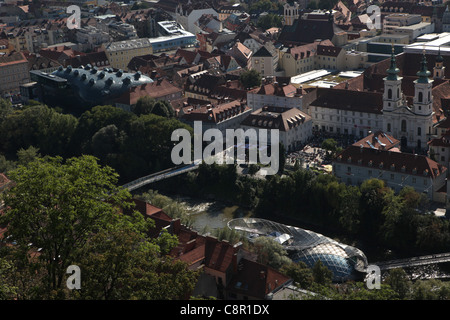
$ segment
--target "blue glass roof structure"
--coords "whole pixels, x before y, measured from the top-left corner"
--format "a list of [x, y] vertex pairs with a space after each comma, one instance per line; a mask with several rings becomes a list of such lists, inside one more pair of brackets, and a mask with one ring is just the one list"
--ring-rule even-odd
[[153, 80], [147, 76], [143, 75], [139, 72], [133, 73], [127, 73], [120, 70], [115, 70], [111, 68], [106, 68], [101, 70], [88, 64], [79, 68], [73, 68], [70, 66], [63, 68], [62, 66], [52, 73], [52, 76], [62, 78], [67, 80], [67, 84], [74, 93], [81, 101], [87, 105], [98, 105], [119, 97], [131, 88], [147, 83], [153, 82]]
[[320, 261], [333, 272], [333, 281], [337, 282], [341, 282], [355, 278], [355, 272], [364, 272], [369, 264], [365, 255], [360, 249], [344, 244], [338, 242], [330, 238], [318, 233], [300, 228], [282, 224], [268, 220], [255, 218], [239, 218], [228, 221], [228, 228], [241, 232], [245, 234], [251, 242], [261, 236], [271, 237], [276, 241], [282, 244], [292, 261], [297, 262], [303, 261], [308, 267], [313, 267], [317, 261]]

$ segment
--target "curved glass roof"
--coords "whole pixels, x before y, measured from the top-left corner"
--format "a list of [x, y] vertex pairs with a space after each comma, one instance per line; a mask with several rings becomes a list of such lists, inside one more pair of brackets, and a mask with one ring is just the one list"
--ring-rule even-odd
[[66, 68], [60, 67], [51, 74], [55, 76], [66, 79], [68, 84], [75, 93], [85, 102], [93, 105], [102, 103], [107, 99], [115, 98], [119, 97], [128, 90], [133, 87], [147, 83], [153, 82], [153, 80], [147, 76], [143, 75], [139, 72], [133, 73], [127, 73], [120, 70], [113, 70], [112, 68], [98, 69], [88, 64], [79, 68], [73, 68], [69, 66]]
[[321, 234], [308, 230], [292, 226], [282, 224], [268, 220], [255, 218], [240, 218], [229, 221], [228, 226], [229, 228], [246, 234], [251, 241], [260, 236], [266, 236], [273, 237], [275, 241], [280, 242], [288, 253], [290, 258], [295, 262], [304, 261], [310, 268], [319, 260], [333, 272], [333, 281], [344, 281], [351, 278], [355, 270], [362, 272], [367, 268], [368, 262], [366, 257], [360, 249], [344, 244], [338, 242]]

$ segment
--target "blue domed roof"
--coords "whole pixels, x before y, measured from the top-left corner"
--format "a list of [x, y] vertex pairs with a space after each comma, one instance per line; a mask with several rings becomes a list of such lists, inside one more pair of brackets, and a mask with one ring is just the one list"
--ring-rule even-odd
[[91, 105], [102, 104], [106, 100], [117, 98], [130, 89], [130, 88], [144, 84], [153, 82], [153, 80], [147, 76], [142, 75], [140, 72], [132, 73], [127, 73], [120, 70], [114, 70], [111, 68], [100, 70], [87, 64], [85, 67], [75, 68], [69, 66], [66, 68], [60, 67], [51, 74], [66, 79], [69, 86], [79, 97], [84, 102]]

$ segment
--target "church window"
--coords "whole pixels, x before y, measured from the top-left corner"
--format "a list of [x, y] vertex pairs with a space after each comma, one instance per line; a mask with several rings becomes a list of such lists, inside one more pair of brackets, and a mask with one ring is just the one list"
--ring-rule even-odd
[[388, 99], [392, 99], [392, 89], [389, 89], [388, 92]]
[[401, 125], [401, 130], [402, 132], [406, 132], [407, 131], [406, 126], [406, 120], [402, 120]]
[[418, 127], [417, 130], [417, 135], [420, 136], [421, 136], [421, 127]]
[[423, 93], [421, 92], [419, 92], [418, 97], [418, 101], [421, 102], [423, 101]]

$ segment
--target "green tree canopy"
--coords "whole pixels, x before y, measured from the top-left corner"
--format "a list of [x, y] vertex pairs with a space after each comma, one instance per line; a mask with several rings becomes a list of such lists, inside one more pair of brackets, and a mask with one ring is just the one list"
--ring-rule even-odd
[[262, 78], [260, 74], [257, 70], [253, 69], [243, 72], [240, 76], [240, 81], [244, 86], [246, 88], [251, 88], [262, 85], [261, 84], [261, 82]]
[[26, 149], [31, 146], [38, 148], [43, 154], [54, 156], [58, 155], [63, 156], [67, 153], [68, 147], [77, 125], [77, 120], [74, 116], [60, 113], [44, 105], [36, 105], [29, 108], [8, 114], [5, 119], [0, 125], [0, 143], [4, 151], [14, 155], [20, 148]]
[[257, 261], [263, 264], [266, 264], [276, 269], [280, 269], [283, 265], [291, 263], [291, 260], [287, 256], [287, 254], [282, 245], [273, 239], [269, 237], [259, 237], [254, 241], [253, 250], [258, 255]]
[[73, 158], [63, 162], [62, 158], [37, 159], [26, 166], [20, 166], [9, 174], [15, 185], [8, 191], [4, 197], [6, 208], [5, 213], [0, 222], [8, 227], [6, 234], [14, 240], [18, 249], [24, 250], [27, 255], [30, 249], [39, 250], [39, 263], [43, 265], [47, 271], [47, 289], [55, 290], [61, 288], [67, 267], [79, 258], [79, 249], [83, 247], [91, 234], [103, 228], [112, 221], [117, 211], [116, 206], [125, 206], [125, 200], [129, 198], [129, 193], [116, 187], [117, 174], [107, 167], [101, 168], [92, 156], [84, 156], [79, 158]]

